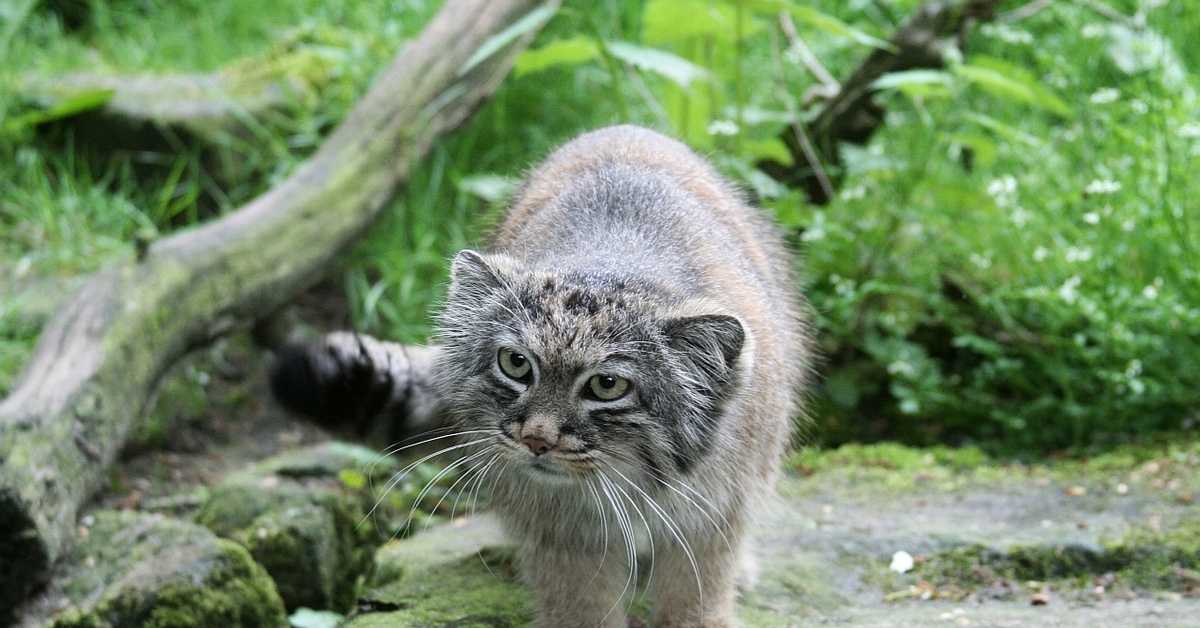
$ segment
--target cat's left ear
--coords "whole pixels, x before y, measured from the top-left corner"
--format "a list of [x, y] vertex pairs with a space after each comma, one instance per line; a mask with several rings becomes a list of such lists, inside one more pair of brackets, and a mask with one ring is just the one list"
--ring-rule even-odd
[[504, 280], [496, 265], [483, 254], [470, 250], [462, 250], [453, 259], [451, 263], [451, 279], [452, 287], [464, 290], [470, 293], [485, 293], [490, 292], [504, 285]]
[[699, 381], [717, 395], [725, 394], [736, 378], [735, 365], [744, 345], [746, 334], [741, 321], [733, 316], [717, 314], [710, 314], [669, 320], [663, 327], [672, 348], [680, 353], [686, 364]]

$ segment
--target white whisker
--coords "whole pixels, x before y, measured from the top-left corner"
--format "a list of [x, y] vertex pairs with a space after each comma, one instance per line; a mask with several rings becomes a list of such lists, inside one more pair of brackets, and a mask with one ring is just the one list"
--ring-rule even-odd
[[600, 624], [620, 606], [622, 600], [631, 586], [636, 586], [637, 574], [636, 547], [633, 526], [628, 512], [620, 502], [616, 499], [615, 486], [609, 479], [602, 474], [597, 474], [601, 487], [613, 509], [614, 514], [626, 545], [626, 557], [629, 567], [629, 575], [621, 592], [614, 604], [602, 619]]
[[[643, 497], [647, 505], [660, 517], [667, 529], [680, 545], [686, 555], [695, 575], [698, 591], [701, 616], [703, 616], [704, 598], [703, 585], [697, 562], [689, 541], [683, 536], [683, 532], [674, 521], [654, 499], [635, 483], [610, 464], [609, 469], [628, 484], [629, 486]], [[653, 569], [653, 562], [650, 568]]]
[[[477, 445], [485, 442], [483, 438], [463, 443], [444, 448], [436, 452], [427, 455], [411, 463], [399, 471], [393, 474], [382, 490], [369, 512], [364, 515], [364, 521], [374, 515], [382, 503], [388, 493], [395, 488], [404, 477], [413, 469], [419, 465], [437, 456], [447, 452]], [[459, 463], [455, 461], [449, 468], [455, 466]]]
[[[484, 463], [473, 464], [458, 478], [449, 486], [430, 510], [430, 513], [435, 513], [439, 510], [447, 495], [449, 495], [459, 483], [463, 481], [472, 472]], [[477, 459], [488, 455], [492, 453], [490, 450], [484, 449], [467, 456], [447, 468], [443, 473], [456, 466], [469, 463]], [[442, 474], [440, 473], [427, 484], [427, 486], [432, 486]], [[426, 521], [425, 529], [427, 529], [432, 519]], [[419, 501], [414, 503], [414, 509]], [[453, 517], [453, 509], [450, 516]]]
[[607, 557], [608, 549], [608, 519], [598, 492], [592, 482], [590, 478], [584, 477], [583, 480], [590, 492], [596, 505], [598, 514], [600, 518], [602, 527], [603, 544], [601, 560], [596, 570], [585, 589], [591, 586], [591, 584], [600, 574]]

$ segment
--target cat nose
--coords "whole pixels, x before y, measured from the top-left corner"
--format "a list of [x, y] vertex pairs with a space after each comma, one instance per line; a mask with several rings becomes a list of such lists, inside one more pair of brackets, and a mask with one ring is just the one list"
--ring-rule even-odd
[[552, 447], [550, 443], [540, 437], [532, 436], [527, 436], [522, 439], [522, 441], [535, 455], [539, 456], [549, 451]]

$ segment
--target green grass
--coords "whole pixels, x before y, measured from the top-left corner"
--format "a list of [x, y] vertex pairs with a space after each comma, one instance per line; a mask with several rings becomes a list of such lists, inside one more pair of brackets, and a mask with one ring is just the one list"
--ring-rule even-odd
[[[504, 190], [555, 145], [585, 129], [626, 120], [680, 135], [773, 210], [806, 261], [805, 282], [821, 332], [822, 377], [813, 403], [811, 437], [822, 444], [891, 439], [912, 443], [976, 444], [993, 453], [1101, 448], [1159, 433], [1196, 429], [1200, 368], [1200, 215], [1188, 200], [1200, 197], [1199, 51], [1190, 43], [1200, 28], [1200, 9], [1183, 2], [1144, 5], [1122, 0], [1105, 4], [1126, 16], [1145, 10], [1144, 31], [1105, 17], [1084, 3], [1060, 2], [1022, 21], [977, 27], [965, 58], [941, 74], [897, 80], [878, 99], [888, 107], [887, 125], [866, 147], [846, 149], [841, 191], [829, 206], [814, 207], [753, 171], [752, 163], [781, 149], [776, 139], [790, 108], [805, 112], [801, 94], [815, 83], [780, 33], [773, 3], [725, 4], [668, 0], [566, 3], [510, 78], [469, 125], [438, 145], [374, 230], [338, 266], [357, 328], [406, 341], [423, 340], [446, 280], [445, 259], [459, 248], [479, 244], [503, 202]], [[38, 145], [29, 131], [0, 135], [0, 263], [8, 287], [0, 311], [0, 392], [10, 385], [42, 319], [26, 315], [31, 286], [68, 282], [131, 250], [138, 229], [168, 230], [237, 205], [294, 169], [380, 72], [403, 38], [417, 32], [435, 8], [415, 1], [245, 3], [139, 0], [94, 3], [90, 23], [69, 32], [46, 10], [22, 11], [24, 0], [0, 0], [0, 14], [19, 17], [0, 69], [0, 123], [30, 109], [18, 96], [26, 79], [72, 71], [185, 73], [307, 58], [320, 94], [258, 160], [257, 183], [241, 186], [214, 209], [197, 207], [200, 183], [190, 162], [151, 177], [136, 176], [127, 162], [92, 163], [68, 148]], [[801, 38], [835, 76], [843, 76], [869, 52], [866, 36], [887, 37], [918, 3], [914, 0], [877, 1], [859, 7], [823, 0], [792, 12]]]

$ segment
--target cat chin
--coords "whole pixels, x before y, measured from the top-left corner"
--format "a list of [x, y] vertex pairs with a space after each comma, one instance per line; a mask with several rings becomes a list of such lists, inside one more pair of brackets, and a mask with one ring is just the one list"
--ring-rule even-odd
[[564, 485], [577, 483], [575, 475], [558, 467], [557, 464], [539, 459], [534, 459], [521, 467], [520, 471], [524, 473], [527, 477], [539, 483], [550, 485]]

